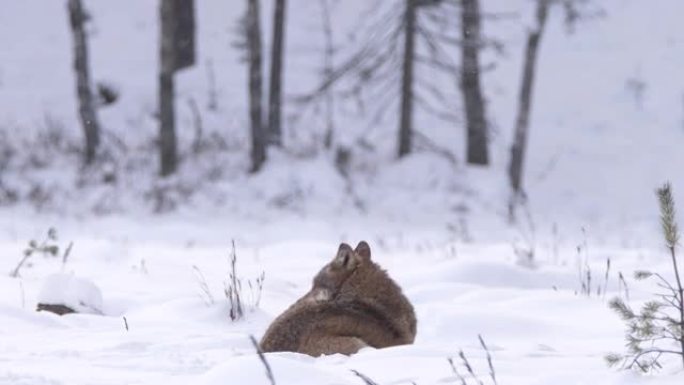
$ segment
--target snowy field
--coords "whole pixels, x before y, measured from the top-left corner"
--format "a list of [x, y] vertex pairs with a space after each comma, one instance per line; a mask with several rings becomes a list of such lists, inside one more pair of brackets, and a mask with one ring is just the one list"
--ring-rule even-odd
[[[271, 239], [266, 243], [256, 241], [259, 230], [226, 221], [201, 221], [180, 217], [131, 221], [111, 219], [60, 224], [59, 245], [75, 241], [66, 265], [58, 258], [37, 256], [18, 278], [0, 277], [0, 333], [1, 339], [0, 384], [267, 384], [266, 373], [247, 336], [260, 337], [272, 319], [306, 291], [314, 274], [333, 257], [339, 240], [349, 240], [335, 226], [319, 222], [314, 233], [298, 220], [266, 227]], [[602, 355], [623, 348], [623, 324], [606, 305], [608, 297], [626, 296], [617, 279], [620, 271], [627, 276], [630, 303], [636, 304], [654, 288], [633, 281], [629, 272], [646, 264], [654, 270], [667, 271], [667, 260], [664, 251], [592, 247], [578, 254], [570, 247], [558, 246], [558, 256], [542, 260], [535, 269], [518, 265], [509, 244], [475, 244], [391, 236], [370, 239], [374, 257], [401, 285], [417, 310], [418, 332], [415, 345], [376, 350], [366, 349], [351, 357], [336, 355], [316, 359], [293, 353], [267, 354], [278, 384], [363, 384], [350, 370], [357, 370], [380, 384], [426, 384], [459, 383], [446, 360], [451, 356], [462, 374], [468, 378], [457, 353], [462, 350], [484, 383], [491, 383], [485, 352], [479, 345], [478, 334], [489, 344], [498, 384], [681, 384], [682, 374], [676, 362], [653, 377], [606, 368]], [[62, 316], [33, 312], [45, 277], [58, 271], [94, 281], [102, 291], [104, 316], [84, 314]], [[259, 309], [249, 310], [244, 320], [232, 323], [228, 317], [228, 303], [223, 294], [223, 283], [227, 279], [231, 237], [237, 242], [238, 276], [254, 281], [263, 271], [266, 277]], [[26, 245], [23, 234], [43, 235], [31, 230], [38, 221], [3, 231], [1, 272], [12, 270]], [[580, 265], [587, 263], [595, 278], [590, 296], [581, 294]], [[202, 288], [196, 271], [201, 271], [213, 301]], [[604, 278], [606, 257], [613, 261], [607, 282]], [[302, 231], [299, 237], [288, 233], [293, 227]], [[245, 289], [246, 303], [252, 303], [250, 291]]]
[[[200, 186], [169, 212], [158, 214], [150, 194], [160, 187], [153, 177], [156, 167], [149, 150], [156, 129], [156, 0], [87, 0], [94, 18], [91, 34], [93, 77], [113, 83], [122, 93], [121, 100], [100, 114], [106, 130], [131, 142], [124, 161], [113, 166], [119, 183], [108, 186], [80, 176], [76, 156], [52, 147], [35, 155], [43, 167], [30, 167], [29, 151], [19, 151], [1, 180], [29, 198], [36, 185], [51, 193], [37, 206], [28, 199], [0, 209], [0, 384], [269, 384], [265, 371], [248, 337], [260, 337], [273, 319], [309, 289], [314, 274], [333, 257], [339, 243], [368, 240], [375, 259], [401, 286], [418, 313], [416, 344], [379, 350], [366, 349], [353, 356], [310, 357], [291, 353], [267, 354], [277, 384], [364, 384], [353, 369], [384, 385], [463, 384], [446, 361], [451, 357], [467, 385], [494, 384], [478, 334], [487, 342], [498, 385], [562, 385], [683, 384], [684, 373], [676, 360], [665, 358], [665, 368], [651, 376], [608, 368], [602, 356], [624, 350], [624, 324], [606, 303], [617, 295], [637, 308], [656, 288], [631, 277], [634, 270], [647, 268], [667, 274], [671, 269], [660, 233], [654, 189], [669, 179], [684, 214], [684, 75], [680, 66], [684, 57], [684, 3], [680, 0], [598, 0], [607, 15], [583, 22], [568, 35], [559, 12], [552, 14], [541, 48], [526, 179], [530, 200], [530, 220], [512, 227], [506, 223], [506, 165], [516, 102], [525, 27], [532, 11], [529, 1], [483, 0], [485, 10], [520, 13], [513, 19], [485, 24], [485, 31], [506, 43], [507, 55], [487, 58], [498, 65], [484, 77], [494, 131], [491, 144], [493, 165], [487, 170], [463, 166], [462, 129], [418, 115], [418, 130], [451, 149], [458, 164], [425, 150], [396, 163], [393, 159], [395, 121], [384, 122], [372, 130], [347, 116], [338, 123], [349, 130], [347, 141], [362, 138], [376, 142], [377, 150], [355, 157], [349, 180], [339, 177], [328, 154], [308, 152], [320, 120], [302, 120], [303, 127], [289, 127], [289, 152], [275, 152], [261, 175], [247, 176], [245, 70], [232, 44], [243, 1], [198, 0], [200, 66], [178, 75], [180, 141], [183, 160], [180, 175], [169, 184]], [[21, 144], [43, 131], [61, 126], [68, 141], [79, 138], [67, 21], [62, 0], [0, 0], [0, 129]], [[291, 53], [286, 69], [286, 88], [291, 92], [310, 90], [320, 58], [311, 47], [321, 47], [319, 10], [310, 0], [292, 0]], [[102, 292], [101, 314], [56, 315], [34, 311], [47, 278], [59, 272], [92, 281]], [[206, 106], [208, 62], [214, 67], [220, 100], [218, 113], [203, 112], [206, 132], [228, 132], [225, 147], [196, 159], [188, 155], [192, 134], [188, 98]], [[232, 240], [237, 246], [238, 274], [245, 283], [266, 274], [258, 306], [251, 306], [244, 319], [231, 323], [224, 292]], [[15, 277], [10, 277], [30, 240], [41, 241], [50, 227], [58, 229], [59, 258], [34, 254]], [[356, 7], [338, 5], [337, 29], [353, 28]], [[458, 353], [463, 351], [479, 380], [468, 374]], [[245, 288], [247, 303], [256, 303], [257, 292]], [[60, 257], [70, 241], [74, 245], [65, 264]], [[581, 293], [589, 270], [591, 294]], [[635, 84], [645, 85], [639, 98], [633, 93]], [[534, 251], [532, 265], [523, 255]]]

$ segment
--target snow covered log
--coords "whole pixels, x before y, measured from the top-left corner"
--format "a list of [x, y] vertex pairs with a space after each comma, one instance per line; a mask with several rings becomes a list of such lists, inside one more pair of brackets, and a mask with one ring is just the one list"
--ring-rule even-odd
[[97, 314], [102, 315], [103, 301], [100, 289], [92, 282], [86, 279], [79, 278], [71, 274], [54, 274], [47, 277], [42, 287], [38, 297], [37, 311], [48, 311], [60, 315], [72, 313], [76, 313]]

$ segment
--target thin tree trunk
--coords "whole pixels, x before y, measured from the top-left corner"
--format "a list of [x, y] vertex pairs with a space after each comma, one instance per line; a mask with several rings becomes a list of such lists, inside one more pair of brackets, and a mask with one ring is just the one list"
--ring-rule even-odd
[[513, 220], [515, 216], [515, 206], [524, 200], [524, 192], [522, 187], [523, 167], [527, 141], [534, 78], [539, 46], [546, 22], [550, 4], [550, 0], [537, 0], [536, 15], [537, 26], [533, 30], [529, 32], [526, 47], [521, 86], [519, 97], [519, 107], [516, 123], [513, 143], [510, 150], [511, 154], [509, 169], [509, 179], [513, 194], [509, 206], [509, 210], [510, 218]]
[[174, 5], [173, 0], [161, 0], [160, 11], [161, 30], [160, 43], [160, 63], [159, 86], [159, 109], [160, 127], [159, 138], [160, 160], [160, 175], [163, 177], [173, 174], [177, 168], [177, 141], [175, 129], [174, 92], [174, 44], [173, 33], [174, 29], [173, 10]]
[[484, 102], [482, 94], [480, 78], [479, 52], [481, 44], [481, 24], [479, 0], [462, 0], [462, 36], [463, 42], [462, 55], [461, 84], [464, 100], [467, 130], [467, 160], [468, 164], [487, 165], [489, 161], [488, 152], [488, 130]]
[[266, 158], [266, 147], [267, 139], [264, 130], [262, 119], [262, 112], [261, 103], [262, 99], [261, 46], [261, 35], [259, 17], [259, 0], [247, 0], [248, 4], [247, 16], [246, 20], [248, 52], [249, 90], [249, 109], [252, 144], [251, 157], [252, 161], [251, 172], [258, 172], [261, 168]]
[[281, 112], [282, 83], [283, 63], [283, 50], [285, 35], [285, 15], [287, 3], [286, 0], [276, 0], [273, 21], [273, 35], [271, 59], [270, 87], [269, 98], [269, 132], [270, 142], [278, 146], [282, 145]]
[[88, 60], [88, 53], [87, 38], [84, 25], [87, 20], [87, 16], [80, 0], [69, 0], [67, 5], [68, 7], [70, 23], [73, 35], [74, 61], [74, 67], [77, 79], [77, 92], [79, 104], [79, 113], [81, 122], [85, 136], [85, 155], [84, 160], [86, 165], [90, 165], [94, 161], [100, 140], [100, 129], [97, 117], [95, 102], [91, 90]]
[[[330, 6], [327, 0], [321, 0], [323, 29], [325, 39], [324, 60], [324, 74], [325, 78], [331, 78], [333, 71], [333, 58], [334, 52], [332, 26], [331, 27]], [[329, 150], [332, 146], [334, 138], [334, 98], [333, 93], [329, 90], [325, 90], [325, 104], [326, 126], [324, 137], [324, 147]]]
[[405, 19], [404, 17], [405, 27], [404, 32], [405, 38], [402, 74], [400, 119], [399, 136], [398, 156], [402, 157], [406, 155], [411, 151], [412, 133], [413, 93], [412, 85], [413, 81], [415, 38], [416, 8], [416, 0], [406, 0]]

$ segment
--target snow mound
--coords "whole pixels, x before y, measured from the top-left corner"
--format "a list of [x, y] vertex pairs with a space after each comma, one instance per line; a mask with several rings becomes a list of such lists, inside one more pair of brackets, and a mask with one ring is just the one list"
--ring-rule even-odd
[[103, 314], [103, 300], [101, 291], [92, 281], [85, 279], [76, 277], [71, 274], [54, 274], [47, 277], [38, 296], [38, 303], [52, 305], [64, 305], [74, 310], [79, 313], [98, 314]]
[[[338, 373], [334, 372], [332, 368], [323, 368], [316, 365], [316, 359], [296, 353], [279, 353], [275, 354], [267, 354], [266, 358], [272, 370], [273, 375], [277, 384], [282, 385], [292, 384], [303, 385], [337, 384], [358, 383], [350, 381], [351, 377], [346, 371], [342, 370]], [[228, 383], [258, 385], [271, 385], [267, 376], [265, 367], [256, 354], [233, 358], [225, 364], [219, 365], [207, 372], [199, 383], [203, 385], [222, 385]]]

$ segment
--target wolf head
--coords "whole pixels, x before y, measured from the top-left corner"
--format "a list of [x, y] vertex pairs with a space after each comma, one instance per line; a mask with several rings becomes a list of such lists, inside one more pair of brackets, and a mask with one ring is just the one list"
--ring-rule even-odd
[[416, 320], [413, 307], [395, 281], [377, 264], [371, 260], [371, 249], [366, 241], [361, 241], [353, 251], [348, 244], [341, 244], [334, 259], [319, 272], [315, 279], [311, 293], [317, 301], [333, 301], [339, 306], [363, 306], [365, 312], [379, 319], [390, 320], [396, 330], [400, 336], [398, 340], [402, 343], [412, 343], [416, 334]]
[[334, 259], [320, 270], [313, 280], [312, 295], [314, 299], [319, 301], [328, 300], [335, 298], [347, 280], [354, 275], [356, 271], [370, 266], [370, 248], [366, 242], [362, 241], [357, 245], [356, 249], [352, 249], [347, 243], [341, 243]]

